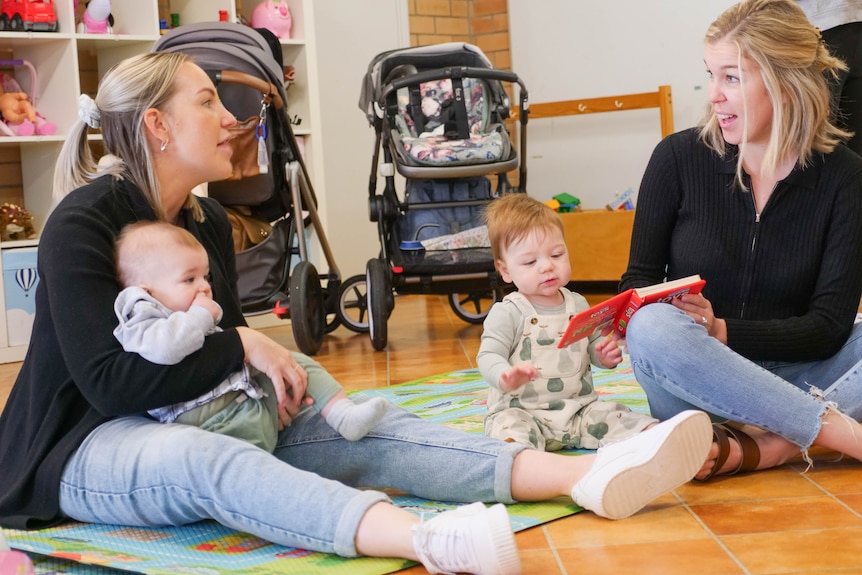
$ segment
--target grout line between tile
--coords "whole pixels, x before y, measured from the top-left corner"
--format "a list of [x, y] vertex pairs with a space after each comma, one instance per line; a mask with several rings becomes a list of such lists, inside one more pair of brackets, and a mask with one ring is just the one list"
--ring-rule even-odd
[[753, 575], [742, 562], [729, 548], [706, 524], [679, 494], [675, 491], [673, 491], [673, 495], [675, 496], [682, 506], [695, 520], [702, 528], [719, 546], [728, 556], [742, 571], [746, 575]]
[[542, 525], [541, 529], [545, 537], [552, 555], [560, 571], [561, 575], [569, 575], [555, 545], [552, 538], [546, 525]]
[[807, 473], [794, 468], [806, 481], [808, 481], [818, 489], [841, 506], [858, 518], [862, 519], [862, 514], [844, 502], [837, 496], [814, 480], [809, 477]]

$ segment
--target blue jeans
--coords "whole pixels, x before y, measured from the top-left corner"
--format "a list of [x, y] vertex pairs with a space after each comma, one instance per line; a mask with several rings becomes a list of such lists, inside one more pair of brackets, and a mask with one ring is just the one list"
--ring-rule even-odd
[[[471, 434], [424, 420], [392, 405], [380, 423], [365, 438], [352, 443], [340, 437], [312, 407], [305, 407], [290, 427], [281, 431], [273, 455], [241, 440], [182, 424], [164, 424], [142, 417], [123, 417], [103, 424], [91, 433], [66, 464], [60, 486], [60, 508], [66, 516], [84, 522], [137, 526], [171, 526], [213, 519], [225, 525], [283, 545], [352, 557], [356, 555], [354, 540], [360, 520], [372, 505], [389, 499], [384, 493], [355, 487], [391, 487], [428, 499], [462, 502], [513, 502], [510, 487], [514, 456], [526, 447]], [[330, 377], [322, 367], [308, 367], [309, 378]]]
[[819, 433], [823, 415], [828, 405], [836, 405], [839, 410], [858, 421], [862, 416], [862, 324], [855, 325], [849, 339], [838, 353], [825, 360], [806, 362], [755, 362], [747, 359], [709, 335], [704, 327], [696, 323], [683, 312], [669, 304], [653, 304], [640, 309], [632, 318], [626, 333], [628, 347], [635, 376], [647, 394], [651, 414], [662, 421], [686, 409], [700, 409], [720, 418], [746, 423], [778, 434], [805, 450], [809, 448]]

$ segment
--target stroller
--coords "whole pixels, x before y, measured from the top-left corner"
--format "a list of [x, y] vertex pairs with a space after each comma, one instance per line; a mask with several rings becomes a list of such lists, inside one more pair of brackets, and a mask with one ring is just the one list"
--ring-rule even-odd
[[[156, 41], [153, 51], [177, 51], [189, 54], [211, 77], [224, 104], [240, 121], [234, 129], [234, 173], [226, 180], [209, 183], [207, 193], [225, 207], [234, 228], [234, 243], [239, 248], [236, 255], [238, 286], [243, 314], [252, 315], [273, 312], [280, 318], [289, 317], [298, 349], [311, 356], [319, 351], [324, 335], [339, 326], [335, 312], [340, 282], [340, 276], [317, 213], [316, 199], [287, 114], [287, 102], [280, 42], [270, 31], [227, 22], [202, 22], [176, 28]], [[305, 227], [310, 224], [317, 236], [329, 266], [324, 289], [317, 271], [308, 258]]]
[[[368, 260], [365, 276], [354, 276], [342, 283], [338, 310], [340, 323], [355, 331], [369, 330], [373, 347], [379, 351], [387, 345], [387, 320], [394, 306], [394, 294], [448, 294], [450, 306], [458, 317], [470, 323], [481, 324], [493, 303], [502, 298], [504, 285], [497, 275], [482, 218], [485, 205], [504, 194], [525, 191], [526, 163], [518, 158], [503, 122], [510, 116], [510, 103], [502, 82], [519, 85], [520, 154], [526, 151], [527, 91], [517, 74], [494, 69], [479, 48], [463, 42], [385, 51], [373, 59], [365, 76], [359, 104], [376, 134], [369, 186], [369, 212], [371, 221], [377, 223], [380, 242], [379, 257]], [[406, 179], [403, 201], [396, 190], [395, 171]], [[377, 172], [381, 149], [384, 158], [379, 170], [385, 181], [382, 193], [377, 193]], [[519, 189], [508, 182], [507, 172], [519, 169]], [[360, 309], [360, 316], [347, 312]], [[492, 176], [497, 184], [492, 191]]]

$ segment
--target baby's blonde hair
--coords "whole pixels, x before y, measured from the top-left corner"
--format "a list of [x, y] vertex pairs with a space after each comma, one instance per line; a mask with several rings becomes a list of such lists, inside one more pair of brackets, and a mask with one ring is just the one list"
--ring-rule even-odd
[[147, 277], [153, 259], [168, 251], [183, 247], [206, 252], [204, 246], [186, 229], [162, 221], [142, 220], [128, 225], [123, 228], [115, 243], [115, 257], [118, 279], [123, 288], [151, 282], [151, 278]]
[[484, 211], [484, 218], [486, 223], [493, 256], [495, 261], [501, 259], [504, 251], [513, 243], [523, 239], [537, 230], [546, 231], [559, 230], [564, 236], [564, 226], [557, 213], [549, 206], [536, 199], [529, 196], [525, 193], [511, 193], [491, 202]]

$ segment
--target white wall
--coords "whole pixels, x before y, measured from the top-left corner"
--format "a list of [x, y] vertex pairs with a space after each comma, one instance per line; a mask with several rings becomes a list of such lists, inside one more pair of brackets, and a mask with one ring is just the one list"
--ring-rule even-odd
[[[659, 85], [672, 85], [675, 131], [695, 125], [706, 105], [707, 89], [702, 50], [703, 35], [710, 23], [736, 0], [615, 0], [508, 0], [513, 71], [524, 80], [533, 103], [655, 91]], [[585, 208], [600, 208], [629, 187], [637, 191], [650, 154], [660, 139], [659, 109], [535, 120], [528, 124], [528, 150], [525, 157], [528, 169], [528, 193], [544, 200], [564, 191], [580, 198]]]
[[[406, 0], [314, 0], [316, 44], [321, 101], [320, 105], [324, 154], [325, 214], [326, 235], [334, 253], [334, 259], [343, 280], [355, 274], [364, 274], [367, 260], [378, 255], [380, 247], [376, 223], [370, 221], [368, 215], [368, 184], [374, 147], [374, 131], [358, 106], [361, 84], [368, 65], [375, 56], [384, 51], [409, 45], [409, 28]], [[324, 261], [316, 266], [321, 274], [326, 273], [327, 267]]]

